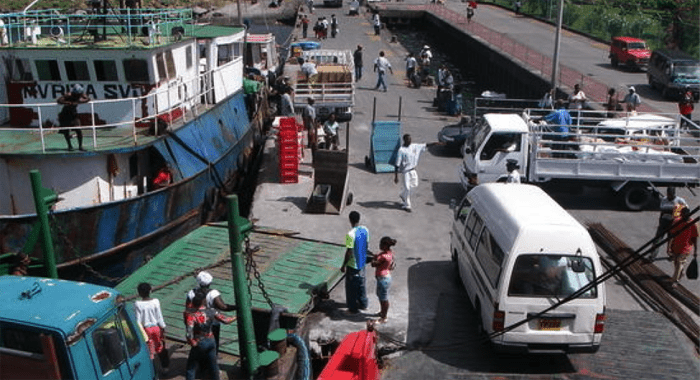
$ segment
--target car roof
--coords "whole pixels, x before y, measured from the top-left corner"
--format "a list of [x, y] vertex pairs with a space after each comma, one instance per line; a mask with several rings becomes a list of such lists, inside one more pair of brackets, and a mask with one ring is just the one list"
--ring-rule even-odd
[[607, 119], [598, 123], [597, 126], [602, 127], [617, 128], [629, 130], [637, 130], [663, 127], [676, 124], [678, 120], [669, 117], [653, 114], [646, 113], [644, 114], [640, 114], [628, 117]]
[[500, 114], [490, 113], [483, 116], [490, 126], [493, 132], [528, 132], [528, 126], [520, 115], [516, 114]]
[[646, 43], [646, 41], [645, 40], [633, 37], [629, 37], [622, 36], [618, 37], [613, 37], [613, 40], [618, 40], [629, 43], [630, 42], [642, 42]]
[[[0, 321], [6, 321], [32, 325], [60, 331], [66, 335], [72, 334], [79, 323], [89, 318], [100, 319], [106, 312], [114, 307], [119, 292], [111, 288], [86, 283], [55, 279], [6, 275], [0, 277], [0, 302], [3, 306], [0, 310]], [[27, 297], [22, 294], [32, 295]]]

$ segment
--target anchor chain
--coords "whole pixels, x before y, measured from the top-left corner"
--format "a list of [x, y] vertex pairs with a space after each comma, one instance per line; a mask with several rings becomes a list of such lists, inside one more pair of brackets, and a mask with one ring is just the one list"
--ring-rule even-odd
[[254, 248], [250, 248], [250, 239], [246, 236], [245, 240], [245, 244], [246, 272], [248, 284], [250, 298], [252, 304], [252, 294], [253, 280], [251, 277], [251, 272], [257, 281], [258, 285], [263, 297], [272, 310], [275, 306], [274, 302], [271, 299], [267, 292], [256, 263], [253, 257], [254, 252], [260, 249], [258, 247]]
[[48, 214], [51, 222], [50, 224], [55, 233], [54, 234], [63, 244], [65, 251], [76, 253], [80, 259], [79, 263], [87, 273], [103, 281], [111, 283], [119, 283], [128, 277], [128, 275], [120, 277], [110, 277], [98, 272], [90, 265], [83, 261], [83, 255], [74, 245], [61, 225], [58, 221], [53, 210], [49, 210]]

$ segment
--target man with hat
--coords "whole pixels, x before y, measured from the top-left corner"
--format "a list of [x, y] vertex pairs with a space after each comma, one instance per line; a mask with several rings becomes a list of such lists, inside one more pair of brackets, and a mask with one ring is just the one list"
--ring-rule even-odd
[[627, 112], [636, 113], [636, 108], [641, 104], [641, 100], [634, 87], [630, 85], [628, 93], [623, 100], [626, 105]]
[[[208, 271], [201, 271], [195, 277], [199, 287], [191, 290], [187, 293], [186, 304], [186, 313], [192, 311], [193, 307], [193, 300], [198, 293], [205, 297], [205, 307], [209, 309], [214, 309], [220, 311], [232, 311], [237, 309], [236, 305], [231, 305], [224, 302], [219, 291], [215, 289], [211, 289], [210, 286], [213, 280], [213, 276]], [[220, 324], [218, 321], [214, 321], [211, 329], [215, 339], [216, 349], [218, 353], [220, 330]]]
[[508, 175], [506, 179], [506, 183], [521, 183], [521, 179], [518, 170], [520, 167], [517, 160], [513, 159], [507, 159], [506, 164], [506, 168], [508, 172]]
[[[62, 128], [59, 132], [63, 134], [70, 152], [74, 149], [71, 143], [71, 132], [75, 131], [78, 142], [78, 149], [82, 151], [84, 150], [82, 145], [83, 139], [82, 132], [80, 128], [80, 121], [77, 109], [77, 105], [89, 102], [90, 98], [85, 94], [82, 85], [76, 84], [72, 86], [70, 91], [57, 99], [57, 103], [63, 105], [63, 107], [58, 116], [59, 122], [59, 126]], [[63, 129], [67, 127], [79, 127], [77, 128], [71, 128]]]

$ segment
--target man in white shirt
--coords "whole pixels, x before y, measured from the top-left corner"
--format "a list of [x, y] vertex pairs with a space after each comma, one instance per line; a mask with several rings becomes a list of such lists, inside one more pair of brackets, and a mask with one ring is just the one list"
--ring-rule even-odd
[[376, 11], [373, 16], [373, 23], [375, 34], [376, 35], [380, 35], [381, 26], [381, 22], [379, 14]]
[[395, 165], [395, 175], [394, 182], [398, 184], [398, 173], [401, 172], [403, 180], [403, 189], [399, 196], [402, 201], [402, 208], [407, 211], [411, 212], [411, 204], [410, 197], [412, 190], [418, 186], [418, 178], [416, 169], [421, 153], [425, 151], [427, 147], [437, 145], [444, 145], [444, 143], [436, 142], [424, 144], [412, 144], [412, 140], [409, 134], [403, 135], [403, 145], [399, 149]]
[[308, 82], [308, 83], [313, 84], [315, 83], [317, 75], [317, 71], [315, 63], [309, 59], [307, 59], [306, 62], [301, 65], [301, 70], [305, 75]]
[[506, 163], [506, 168], [508, 172], [508, 175], [506, 179], [506, 183], [521, 183], [521, 180], [520, 175], [518, 171], [519, 167], [517, 160], [512, 159], [508, 159]]
[[387, 69], [393, 76], [393, 71], [390, 62], [385, 57], [384, 51], [380, 51], [379, 56], [374, 63], [374, 71], [377, 72], [377, 83], [374, 90], [378, 90], [381, 84], [385, 93], [387, 91], [386, 76]]
[[406, 77], [408, 78], [409, 82], [409, 86], [410, 86], [417, 64], [417, 62], [415, 58], [413, 53], [409, 53], [406, 59]]
[[627, 112], [634, 113], [636, 114], [636, 108], [641, 104], [641, 100], [634, 87], [630, 85], [628, 94], [624, 97], [623, 101], [626, 105]]

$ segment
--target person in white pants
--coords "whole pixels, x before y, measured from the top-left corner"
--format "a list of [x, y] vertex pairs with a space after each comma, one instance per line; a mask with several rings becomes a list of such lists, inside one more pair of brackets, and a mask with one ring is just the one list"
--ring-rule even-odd
[[398, 184], [398, 175], [401, 171], [403, 180], [403, 189], [399, 196], [402, 201], [401, 208], [409, 212], [412, 210], [410, 198], [412, 190], [418, 186], [418, 177], [416, 169], [421, 153], [425, 151], [427, 147], [437, 145], [443, 145], [445, 143], [435, 142], [424, 144], [413, 144], [410, 134], [403, 135], [403, 144], [399, 149], [395, 166], [395, 175], [394, 182]]

